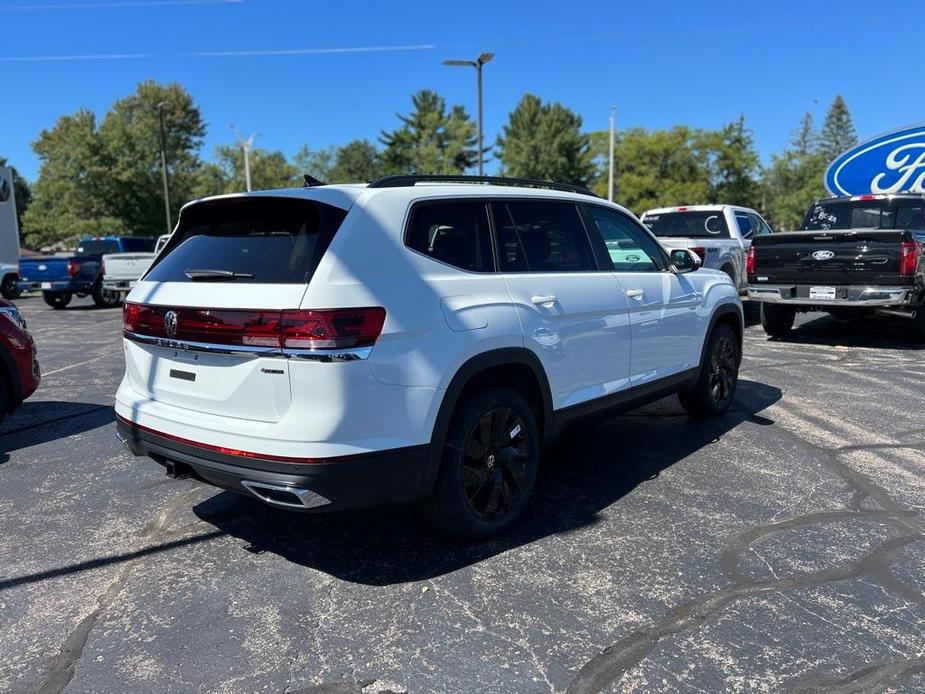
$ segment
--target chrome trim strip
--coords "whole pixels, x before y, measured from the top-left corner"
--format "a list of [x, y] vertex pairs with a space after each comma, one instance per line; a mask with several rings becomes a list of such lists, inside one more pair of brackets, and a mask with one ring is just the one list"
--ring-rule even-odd
[[[277, 506], [292, 508], [316, 508], [332, 503], [328, 499], [308, 489], [298, 487], [259, 482], [248, 480], [241, 480], [241, 485], [255, 496], [265, 503]], [[277, 500], [260, 493], [260, 489], [283, 492], [294, 495], [300, 503], [291, 503]]]
[[761, 302], [810, 306], [840, 306], [847, 307], [902, 306], [912, 304], [912, 287], [895, 287], [829, 285], [835, 286], [837, 290], [847, 290], [849, 299], [811, 299], [807, 297], [783, 297], [782, 290], [788, 294], [797, 286], [811, 286], [790, 284], [786, 285], [749, 285], [747, 291], [749, 299]]
[[313, 349], [283, 349], [260, 346], [230, 345], [220, 345], [191, 341], [182, 341], [143, 335], [123, 330], [123, 338], [142, 344], [180, 351], [187, 351], [238, 356], [297, 359], [325, 362], [344, 362], [368, 359], [373, 347]]

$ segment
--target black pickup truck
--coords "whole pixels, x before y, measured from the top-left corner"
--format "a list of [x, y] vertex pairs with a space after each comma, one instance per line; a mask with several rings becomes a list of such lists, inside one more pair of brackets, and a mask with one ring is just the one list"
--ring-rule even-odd
[[761, 303], [761, 320], [766, 333], [780, 337], [792, 328], [796, 311], [824, 311], [841, 320], [849, 320], [865, 314], [878, 314], [904, 319], [907, 335], [918, 341], [925, 340], [925, 208], [925, 195], [862, 195], [851, 197], [822, 199], [813, 203], [806, 214], [801, 231], [755, 237], [747, 257], [748, 297]]

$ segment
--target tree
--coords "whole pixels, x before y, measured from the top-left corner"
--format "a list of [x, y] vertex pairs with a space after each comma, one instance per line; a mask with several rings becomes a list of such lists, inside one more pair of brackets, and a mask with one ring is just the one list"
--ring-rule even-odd
[[[241, 147], [230, 145], [221, 145], [215, 149], [215, 161], [204, 164], [198, 172], [194, 193], [195, 197], [246, 191], [246, 183], [243, 151]], [[252, 148], [249, 153], [252, 189], [258, 190], [288, 187], [301, 184], [301, 174], [296, 167], [289, 163], [281, 152]]]
[[165, 223], [160, 151], [161, 147], [158, 109], [163, 114], [169, 177], [172, 221], [176, 221], [179, 208], [192, 197], [201, 163], [198, 154], [205, 131], [203, 120], [189, 93], [178, 83], [162, 85], [150, 80], [139, 84], [133, 95], [116, 101], [106, 115], [100, 127], [100, 135], [108, 161], [111, 186], [109, 202], [113, 213], [122, 220], [126, 229], [133, 233], [151, 235], [163, 233]]
[[331, 175], [335, 162], [336, 152], [333, 147], [315, 150], [304, 144], [293, 157], [293, 164], [300, 174], [307, 174], [325, 182], [333, 182]]
[[751, 131], [745, 127], [744, 116], [740, 116], [738, 120], [723, 127], [713, 138], [712, 182], [714, 190], [711, 198], [717, 202], [755, 208], [759, 206], [760, 198], [760, 162]]
[[413, 110], [409, 115], [398, 115], [401, 125], [397, 130], [382, 132], [380, 140], [385, 146], [381, 156], [384, 172], [389, 173], [417, 173], [460, 174], [477, 163], [477, 141], [476, 128], [462, 106], [453, 106], [448, 112], [444, 98], [429, 90], [422, 90], [412, 96]]
[[813, 199], [824, 196], [823, 175], [829, 158], [820, 151], [818, 135], [815, 130], [811, 113], [806, 113], [801, 120], [799, 126], [794, 132], [788, 147], [779, 155], [772, 155], [771, 164], [765, 172], [762, 184], [764, 201], [763, 210], [772, 226], [777, 230], [791, 230], [799, 228], [805, 211]]
[[16, 207], [17, 217], [21, 229], [23, 216], [32, 199], [32, 191], [27, 181], [21, 176], [16, 168], [10, 165], [5, 157], [0, 156], [0, 166], [9, 166], [12, 174], [12, 184]]
[[[715, 133], [692, 129], [686, 126], [676, 126], [668, 130], [649, 131], [641, 127], [622, 131], [615, 143], [617, 201], [638, 213], [659, 206], [713, 202], [715, 195], [711, 166], [711, 155], [716, 137]], [[593, 135], [594, 151], [605, 164], [594, 186], [595, 192], [606, 198], [607, 175], [606, 164], [608, 133], [600, 132]]]
[[832, 161], [839, 155], [857, 144], [858, 140], [851, 116], [846, 103], [841, 95], [837, 95], [828, 109], [819, 138], [819, 151], [828, 162]]
[[334, 183], [369, 182], [379, 178], [382, 174], [382, 164], [380, 156], [374, 145], [369, 140], [354, 140], [337, 149], [335, 163], [330, 173], [329, 180]]
[[595, 172], [590, 136], [581, 132], [582, 118], [559, 103], [544, 104], [536, 95], [526, 94], [509, 117], [509, 121], [498, 138], [497, 145], [503, 173], [508, 176], [543, 179], [588, 186]]

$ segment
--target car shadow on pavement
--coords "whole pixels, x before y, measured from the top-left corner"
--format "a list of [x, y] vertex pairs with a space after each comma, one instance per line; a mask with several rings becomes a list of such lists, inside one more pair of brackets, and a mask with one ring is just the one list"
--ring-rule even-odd
[[37, 445], [64, 438], [110, 424], [114, 421], [114, 411], [112, 406], [86, 402], [64, 401], [30, 400], [23, 403], [13, 415], [7, 417], [0, 426], [0, 464], [7, 462], [11, 452], [24, 448]]
[[774, 423], [758, 414], [782, 397], [779, 388], [743, 379], [733, 409], [713, 420], [694, 420], [686, 416], [673, 396], [642, 409], [577, 431], [545, 458], [532, 502], [524, 520], [502, 538], [480, 543], [464, 543], [450, 540], [430, 528], [413, 504], [324, 514], [299, 514], [270, 508], [257, 501], [232, 492], [221, 492], [194, 507], [196, 515], [222, 532], [245, 541], [248, 552], [271, 552], [293, 563], [321, 571], [344, 580], [375, 586], [423, 580], [458, 570], [504, 552], [554, 534], [576, 530], [597, 523], [602, 511], [676, 462], [713, 443], [744, 421], [766, 425]]
[[912, 342], [903, 335], [903, 318], [867, 317], [846, 322], [839, 321], [827, 315], [811, 314], [809, 320], [798, 324], [786, 336], [769, 339], [775, 342], [801, 344], [899, 350], [925, 350], [925, 345]]

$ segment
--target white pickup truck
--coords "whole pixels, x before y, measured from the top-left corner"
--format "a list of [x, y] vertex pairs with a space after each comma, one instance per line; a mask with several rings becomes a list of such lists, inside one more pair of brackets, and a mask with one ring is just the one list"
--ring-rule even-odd
[[659, 208], [646, 211], [641, 217], [642, 223], [647, 226], [666, 248], [673, 249], [685, 248], [697, 254], [701, 259], [704, 267], [721, 270], [729, 274], [740, 293], [747, 288], [746, 253], [754, 237], [773, 233], [771, 228], [755, 210], [731, 205], [715, 204]]
[[154, 252], [138, 252], [111, 254], [107, 254], [102, 257], [102, 267], [103, 277], [102, 284], [103, 290], [124, 293], [129, 292], [150, 267], [157, 255], [169, 239], [169, 235], [163, 235], [158, 238]]

